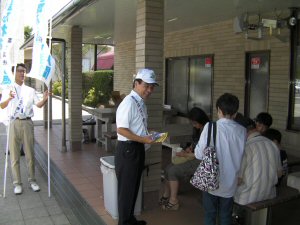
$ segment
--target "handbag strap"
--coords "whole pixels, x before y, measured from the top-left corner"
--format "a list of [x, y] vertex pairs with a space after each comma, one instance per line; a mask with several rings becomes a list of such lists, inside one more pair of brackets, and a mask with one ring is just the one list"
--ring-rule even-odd
[[216, 122], [209, 122], [208, 130], [207, 141], [207, 147], [210, 146], [211, 134], [211, 130], [213, 126], [213, 142], [215, 147], [216, 143], [216, 137], [217, 129]]
[[217, 127], [216, 122], [213, 122], [213, 138], [214, 146], [216, 146], [216, 141]]

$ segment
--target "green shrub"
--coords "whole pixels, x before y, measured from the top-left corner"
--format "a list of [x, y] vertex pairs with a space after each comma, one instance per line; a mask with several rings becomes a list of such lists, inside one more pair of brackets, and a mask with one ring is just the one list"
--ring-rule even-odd
[[88, 95], [85, 98], [83, 102], [83, 104], [89, 106], [96, 107], [98, 103], [98, 99], [96, 95], [96, 92], [94, 87], [93, 87], [88, 91]]
[[[111, 70], [105, 70], [103, 71], [95, 71], [84, 73], [82, 75], [82, 83], [83, 81], [82, 88], [83, 100], [83, 104], [92, 107], [96, 107], [100, 104], [107, 104], [110, 98], [111, 98], [111, 94], [113, 90], [113, 71]], [[55, 95], [61, 96], [62, 92], [62, 81], [55, 81], [57, 82], [53, 82], [52, 89], [52, 93]], [[68, 95], [68, 84], [66, 81], [66, 98]]]
[[52, 93], [55, 95], [61, 96], [62, 90], [62, 82], [60, 81], [55, 81], [54, 83], [53, 81], [52, 88]]
[[83, 94], [84, 104], [93, 107], [95, 107], [100, 104], [107, 104], [110, 98], [111, 98], [111, 94], [113, 90], [113, 71], [109, 70], [106, 70], [102, 71], [96, 71], [85, 73], [83, 75]]
[[[54, 83], [53, 81], [52, 88], [52, 92], [54, 95], [61, 96], [62, 94], [62, 81], [55, 81]], [[68, 98], [68, 84], [66, 81], [66, 89], [65, 94], [66, 92], [66, 98]]]

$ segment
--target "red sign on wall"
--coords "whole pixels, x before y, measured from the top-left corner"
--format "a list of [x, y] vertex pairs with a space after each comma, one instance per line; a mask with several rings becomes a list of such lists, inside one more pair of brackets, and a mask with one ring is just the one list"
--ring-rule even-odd
[[210, 68], [212, 65], [212, 58], [210, 57], [206, 57], [205, 60], [205, 67], [206, 67]]
[[252, 58], [251, 59], [251, 69], [259, 69], [261, 62], [261, 61], [260, 57], [254, 57]]

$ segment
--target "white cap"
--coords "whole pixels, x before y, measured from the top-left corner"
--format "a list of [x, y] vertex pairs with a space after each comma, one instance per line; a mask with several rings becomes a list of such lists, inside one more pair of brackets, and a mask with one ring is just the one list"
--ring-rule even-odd
[[147, 69], [140, 69], [137, 74], [135, 78], [136, 79], [140, 79], [144, 81], [145, 83], [158, 85], [158, 84], [155, 79], [156, 79], [156, 76], [153, 70]]

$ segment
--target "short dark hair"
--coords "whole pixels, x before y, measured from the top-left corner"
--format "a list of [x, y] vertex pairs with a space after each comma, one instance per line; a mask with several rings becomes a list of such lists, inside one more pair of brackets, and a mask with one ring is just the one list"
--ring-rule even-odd
[[204, 126], [208, 121], [209, 123], [209, 119], [206, 113], [201, 109], [197, 107], [193, 107], [189, 112], [188, 114], [188, 118], [193, 121], [195, 121]]
[[270, 127], [271, 126], [273, 121], [272, 117], [269, 113], [265, 112], [262, 112], [260, 113], [256, 116], [255, 121], [256, 122], [260, 123], [268, 127]]
[[[23, 63], [19, 63], [16, 65], [16, 68], [21, 67], [25, 68], [27, 71], [26, 65]], [[12, 73], [14, 73], [15, 67], [15, 66], [12, 66]]]
[[268, 138], [273, 141], [274, 140], [276, 140], [280, 145], [282, 136], [280, 131], [276, 129], [270, 128], [266, 130], [263, 134], [263, 136], [267, 137]]
[[246, 128], [247, 130], [247, 132], [256, 128], [255, 123], [253, 120], [247, 117], [243, 116], [243, 114], [239, 113], [238, 112], [234, 120], [242, 126]]
[[140, 85], [142, 83], [142, 79], [134, 79], [133, 84], [133, 89], [135, 86], [135, 82], [137, 81]]
[[229, 93], [225, 93], [219, 97], [216, 103], [216, 108], [218, 108], [222, 111], [223, 115], [229, 115], [231, 116], [235, 114], [238, 110], [239, 106], [239, 102], [238, 98], [234, 95]]

